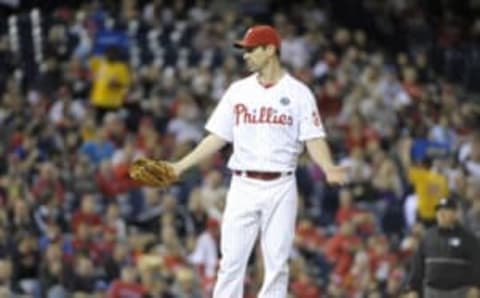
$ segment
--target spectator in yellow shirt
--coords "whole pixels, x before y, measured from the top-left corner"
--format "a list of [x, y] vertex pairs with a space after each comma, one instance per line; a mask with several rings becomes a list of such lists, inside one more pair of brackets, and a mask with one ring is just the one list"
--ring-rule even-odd
[[408, 173], [410, 181], [414, 187], [417, 198], [417, 207], [418, 219], [426, 225], [431, 225], [435, 223], [435, 207], [441, 198], [447, 197], [449, 193], [448, 186], [448, 181], [446, 177], [432, 169], [432, 163], [429, 158], [425, 158], [420, 164], [411, 166]]
[[93, 84], [91, 92], [91, 103], [96, 111], [96, 117], [97, 123], [101, 121], [104, 115], [109, 111], [116, 110], [122, 107], [130, 85], [130, 75], [128, 65], [120, 59], [120, 50], [114, 47], [111, 47], [106, 50], [104, 57], [93, 57], [90, 62], [90, 66], [93, 74]]

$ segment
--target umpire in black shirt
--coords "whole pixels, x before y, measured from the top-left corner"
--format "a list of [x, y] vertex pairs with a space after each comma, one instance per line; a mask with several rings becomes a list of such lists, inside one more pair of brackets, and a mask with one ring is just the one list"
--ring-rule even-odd
[[430, 228], [425, 234], [413, 259], [411, 271], [407, 280], [410, 291], [410, 297], [439, 298], [479, 298], [480, 278], [480, 244], [473, 234], [461, 226], [458, 221], [457, 204], [453, 199], [444, 198], [440, 200], [436, 207], [437, 226]]

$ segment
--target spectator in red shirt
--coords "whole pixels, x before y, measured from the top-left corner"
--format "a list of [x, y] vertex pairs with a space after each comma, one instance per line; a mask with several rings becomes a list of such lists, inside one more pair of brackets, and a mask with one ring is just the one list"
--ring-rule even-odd
[[113, 281], [108, 290], [107, 298], [120, 298], [124, 297], [135, 298], [142, 298], [146, 294], [146, 290], [141, 283], [138, 282], [138, 276], [137, 272], [135, 268], [131, 266], [127, 266], [122, 269], [121, 274], [121, 278]]
[[354, 230], [353, 224], [349, 222], [344, 222], [340, 227], [340, 232], [328, 240], [325, 245], [325, 254], [327, 258], [334, 266], [334, 274], [341, 276], [345, 276], [349, 271], [353, 261], [353, 255], [355, 252], [360, 241], [358, 237], [353, 234]]
[[78, 224], [78, 225], [73, 238], [71, 241], [71, 245], [74, 252], [69, 252], [75, 254], [82, 253], [91, 257], [95, 257], [95, 244], [93, 240], [92, 231], [91, 227], [87, 224], [82, 222]]
[[53, 196], [58, 202], [63, 202], [65, 197], [65, 190], [63, 185], [58, 177], [58, 171], [53, 164], [49, 162], [45, 162], [40, 166], [40, 170], [38, 178], [35, 181], [31, 189], [33, 195], [36, 201], [41, 203], [45, 202]]
[[324, 119], [329, 118], [333, 118], [337, 116], [340, 112], [342, 108], [341, 91], [341, 87], [339, 83], [333, 77], [329, 77], [326, 81], [324, 87], [321, 91], [317, 96], [317, 104], [322, 112], [322, 116]]
[[159, 135], [155, 128], [154, 124], [151, 118], [146, 116], [140, 120], [138, 131], [135, 142], [136, 148], [147, 156], [151, 156], [153, 147], [157, 147], [161, 145]]
[[308, 272], [302, 272], [298, 280], [292, 283], [292, 292], [295, 296], [293, 297], [302, 298], [320, 298], [320, 291], [318, 287], [312, 281], [310, 277], [307, 273]]
[[103, 263], [107, 257], [112, 256], [115, 246], [117, 237], [115, 228], [106, 226], [104, 226], [101, 234], [99, 238], [95, 241], [94, 246], [95, 250], [95, 254], [99, 262]]
[[387, 280], [389, 274], [392, 269], [392, 266], [396, 258], [389, 252], [388, 240], [382, 236], [370, 237], [368, 252], [370, 265], [370, 269], [373, 276], [379, 281], [383, 282]]
[[138, 187], [138, 183], [134, 182], [127, 174], [127, 169], [124, 165], [122, 169], [116, 169], [112, 164], [111, 160], [103, 160], [100, 165], [96, 174], [95, 179], [100, 191], [102, 195], [108, 198], [114, 199], [118, 195], [126, 192], [136, 187]]
[[351, 190], [343, 188], [340, 192], [339, 198], [340, 202], [340, 206], [336, 214], [336, 218], [335, 219], [337, 224], [341, 225], [346, 222], [350, 222], [354, 223], [354, 227], [357, 231], [363, 235], [367, 235], [373, 233], [375, 228], [374, 221], [374, 216], [370, 213], [363, 210], [357, 208], [352, 204], [353, 196]]
[[316, 251], [323, 245], [326, 240], [326, 235], [325, 237], [324, 231], [314, 225], [311, 219], [303, 218], [298, 221], [296, 232], [295, 243], [300, 249], [306, 250], [311, 252]]
[[352, 204], [353, 198], [352, 194], [350, 190], [346, 188], [344, 188], [340, 190], [339, 195], [339, 199], [340, 205], [337, 211], [335, 218], [336, 224], [340, 226], [341, 225], [345, 222], [350, 221], [352, 221], [355, 216], [361, 212]]
[[114, 172], [117, 177], [121, 179], [129, 178], [128, 169], [132, 162], [137, 159], [143, 154], [136, 148], [135, 139], [132, 137], [127, 137], [124, 142], [123, 145], [116, 148], [111, 159]]
[[346, 138], [345, 140], [348, 151], [352, 150], [353, 148], [358, 147], [365, 149], [367, 145], [370, 140], [375, 140], [379, 138], [377, 131], [370, 127], [365, 123], [365, 120], [360, 113], [354, 113], [351, 117], [349, 123], [347, 123], [346, 132]]
[[305, 259], [297, 257], [292, 260], [291, 273], [292, 279], [290, 285], [290, 290], [294, 297], [299, 298], [321, 298], [320, 291], [319, 287], [315, 283], [313, 279], [308, 275], [308, 271]]
[[75, 232], [81, 223], [86, 224], [91, 226], [95, 229], [99, 229], [102, 222], [101, 217], [97, 214], [96, 210], [96, 204], [94, 195], [90, 194], [85, 194], [81, 200], [81, 205], [80, 210], [75, 211], [72, 217], [71, 222], [71, 227], [73, 232]]

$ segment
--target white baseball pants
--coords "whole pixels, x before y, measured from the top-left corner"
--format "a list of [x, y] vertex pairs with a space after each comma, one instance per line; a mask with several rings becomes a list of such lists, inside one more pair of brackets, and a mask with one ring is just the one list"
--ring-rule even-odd
[[233, 175], [223, 217], [221, 231], [221, 248], [222, 256], [213, 298], [243, 298], [244, 279], [248, 260], [259, 231], [265, 271], [263, 284], [259, 294], [258, 298], [283, 298], [287, 297], [288, 275], [288, 260], [292, 247], [294, 237], [297, 208], [297, 189], [296, 180], [294, 175], [283, 176], [274, 180], [268, 181]]

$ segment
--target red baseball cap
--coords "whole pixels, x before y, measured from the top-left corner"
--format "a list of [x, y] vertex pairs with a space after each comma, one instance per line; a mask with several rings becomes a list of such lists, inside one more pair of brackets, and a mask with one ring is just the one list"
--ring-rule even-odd
[[281, 44], [281, 39], [280, 35], [277, 30], [272, 27], [268, 25], [255, 25], [257, 26], [250, 27], [245, 34], [242, 40], [237, 41], [234, 43], [235, 47], [244, 48], [251, 48], [259, 46], [268, 45], [273, 45], [277, 48], [280, 48]]
[[217, 219], [213, 218], [208, 218], [206, 225], [208, 229], [215, 229], [219, 227], [220, 223]]

